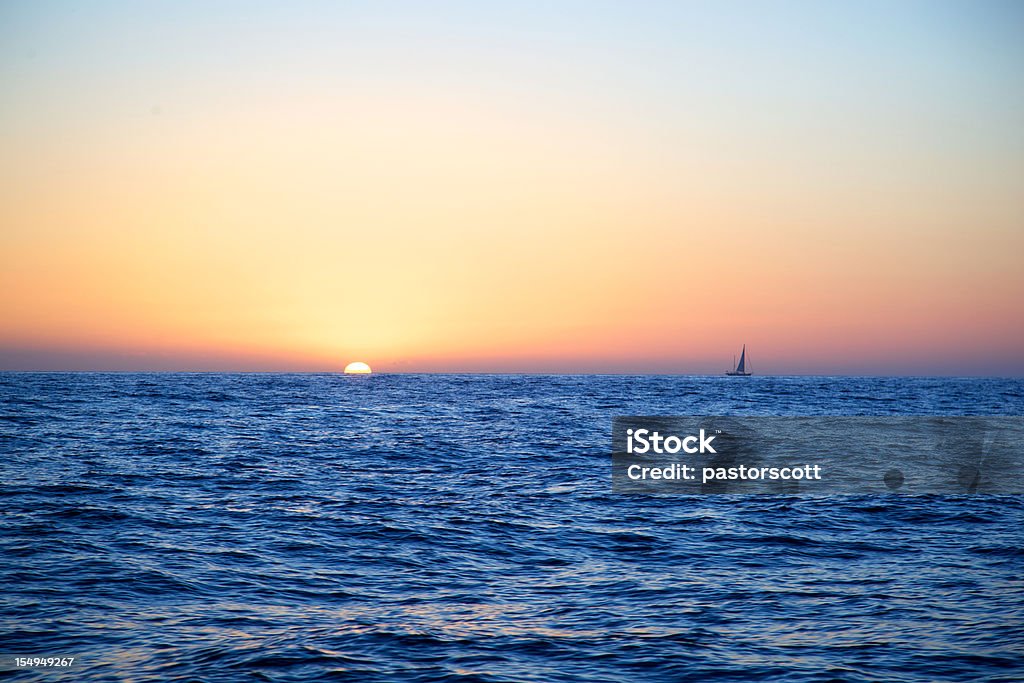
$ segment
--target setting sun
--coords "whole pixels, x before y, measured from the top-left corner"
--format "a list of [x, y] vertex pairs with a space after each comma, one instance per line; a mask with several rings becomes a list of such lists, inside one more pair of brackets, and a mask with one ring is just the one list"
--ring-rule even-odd
[[344, 370], [344, 374], [369, 374], [372, 372], [369, 365], [363, 362], [352, 362], [347, 365]]

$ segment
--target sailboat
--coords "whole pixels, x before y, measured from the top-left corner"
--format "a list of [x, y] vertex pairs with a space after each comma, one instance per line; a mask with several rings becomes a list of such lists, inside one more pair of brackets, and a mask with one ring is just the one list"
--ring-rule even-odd
[[745, 344], [744, 344], [738, 364], [735, 364], [733, 371], [727, 371], [725, 374], [729, 376], [749, 376], [753, 373], [747, 370], [747, 367], [745, 355]]

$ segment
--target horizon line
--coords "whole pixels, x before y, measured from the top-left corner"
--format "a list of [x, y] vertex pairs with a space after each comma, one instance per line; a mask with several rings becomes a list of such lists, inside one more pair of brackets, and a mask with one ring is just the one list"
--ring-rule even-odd
[[[376, 370], [366, 374], [345, 374], [343, 369], [329, 370], [130, 370], [123, 369], [109, 370], [57, 369], [0, 369], [0, 374], [116, 374], [121, 375], [146, 374], [172, 375], [177, 374], [294, 375], [335, 375], [357, 377], [370, 377], [376, 375], [428, 375], [449, 376], [454, 375], [559, 377], [564, 376], [678, 377], [727, 377], [725, 371], [716, 373], [660, 372], [575, 372], [486, 371], [406, 371]], [[1002, 379], [1013, 380], [1024, 379], [1024, 373], [1017, 375], [1005, 375], [915, 374], [836, 373], [756, 373], [734, 381], [741, 382], [746, 379], [801, 377], [888, 378], [926, 379], [930, 378], [953, 379]]]

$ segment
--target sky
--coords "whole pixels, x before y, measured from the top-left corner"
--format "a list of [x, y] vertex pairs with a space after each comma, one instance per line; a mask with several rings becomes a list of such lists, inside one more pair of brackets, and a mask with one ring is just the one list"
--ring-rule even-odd
[[746, 343], [755, 373], [1024, 375], [1024, 5], [1012, 2], [288, 2], [179, 2], [7, 2], [0, 4], [0, 369], [333, 371], [359, 359], [382, 371], [719, 373]]

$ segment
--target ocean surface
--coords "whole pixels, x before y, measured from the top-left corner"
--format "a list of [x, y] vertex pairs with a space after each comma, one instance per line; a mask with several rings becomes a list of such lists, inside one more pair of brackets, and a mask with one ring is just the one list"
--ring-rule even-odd
[[0, 655], [76, 656], [72, 669], [0, 671], [11, 680], [253, 681], [1021, 681], [1024, 677], [1024, 496], [628, 496], [610, 492], [610, 423], [614, 415], [1024, 415], [1023, 380], [793, 377], [213, 374], [2, 374], [0, 384]]

